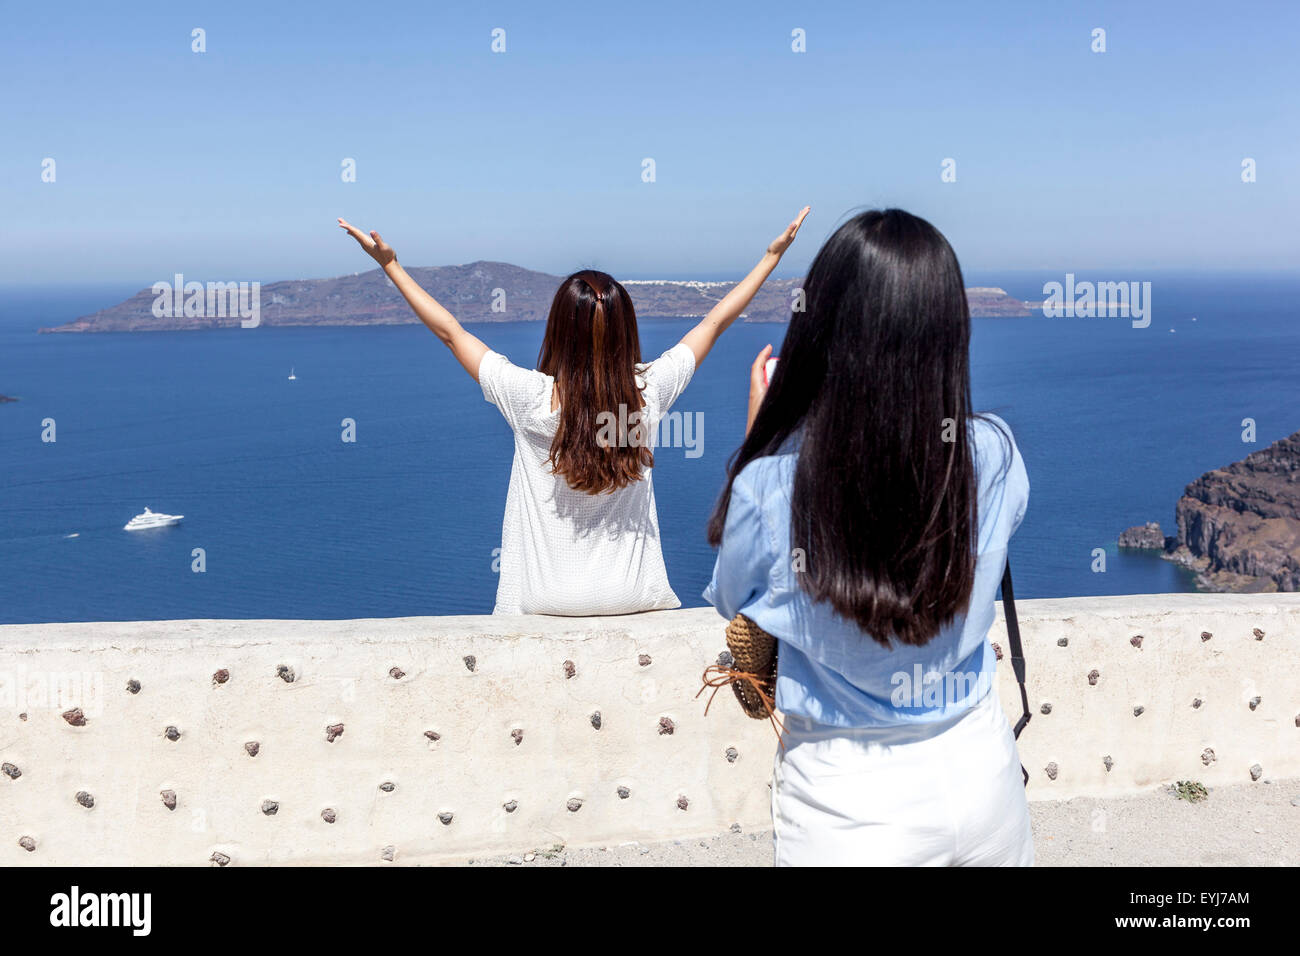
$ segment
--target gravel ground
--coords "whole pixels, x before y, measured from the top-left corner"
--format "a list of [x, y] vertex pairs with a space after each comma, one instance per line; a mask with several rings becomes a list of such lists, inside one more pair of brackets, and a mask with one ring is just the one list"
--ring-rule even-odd
[[[1239, 866], [1300, 865], [1300, 780], [1264, 781], [1256, 784], [1211, 788], [1205, 798], [1192, 804], [1164, 788], [1140, 795], [1116, 799], [1078, 798], [1066, 801], [1043, 801], [1030, 803], [1038, 866]], [[734, 831], [709, 837], [644, 844], [575, 848], [552, 846], [520, 850], [517, 854], [465, 861], [460, 865], [491, 866], [768, 866], [772, 865], [771, 831], [738, 832]]]

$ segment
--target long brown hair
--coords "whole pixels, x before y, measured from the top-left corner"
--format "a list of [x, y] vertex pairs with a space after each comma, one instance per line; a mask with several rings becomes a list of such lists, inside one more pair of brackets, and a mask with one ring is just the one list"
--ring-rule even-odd
[[634, 307], [625, 288], [606, 273], [585, 269], [566, 278], [554, 296], [537, 365], [538, 370], [553, 377], [559, 406], [559, 420], [548, 460], [554, 474], [562, 475], [573, 489], [590, 494], [615, 491], [641, 479], [643, 469], [653, 467], [653, 457], [642, 420], [643, 402], [633, 367], [642, 361]]

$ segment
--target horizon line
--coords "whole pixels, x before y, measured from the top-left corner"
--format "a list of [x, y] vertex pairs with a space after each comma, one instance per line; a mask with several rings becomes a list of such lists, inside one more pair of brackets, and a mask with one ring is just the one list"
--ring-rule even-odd
[[[1284, 267], [1240, 268], [1227, 267], [1215, 269], [1187, 265], [1154, 267], [1116, 266], [1025, 267], [975, 267], [963, 269], [963, 274], [1039, 275], [1043, 274], [1062, 275], [1070, 272], [1076, 275], [1101, 272], [1130, 275], [1136, 273], [1198, 276], [1259, 276], [1300, 278], [1300, 266]], [[80, 279], [49, 281], [25, 281], [0, 278], [0, 290], [25, 289], [100, 289], [108, 287], [127, 287], [147, 289], [160, 280], [103, 279], [99, 280]], [[726, 274], [719, 271], [690, 273], [674, 277], [631, 274], [618, 281], [647, 283], [660, 282], [737, 282], [744, 278], [742, 273]], [[258, 282], [264, 285], [283, 282], [327, 281], [382, 270], [377, 266], [371, 269], [326, 275], [268, 279], [251, 278], [195, 281], [233, 281]], [[565, 275], [502, 260], [476, 259], [468, 262], [433, 265], [408, 265], [410, 269], [455, 268], [483, 264], [505, 265], [562, 279]], [[774, 273], [770, 278], [778, 280], [800, 278], [802, 274], [780, 276]]]

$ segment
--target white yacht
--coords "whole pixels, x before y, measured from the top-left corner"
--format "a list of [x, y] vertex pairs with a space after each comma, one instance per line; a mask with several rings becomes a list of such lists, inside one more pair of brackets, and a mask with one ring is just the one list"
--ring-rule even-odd
[[290, 381], [295, 381], [296, 379], [295, 369], [291, 366], [291, 372], [287, 379]]
[[137, 531], [170, 526], [178, 524], [184, 516], [154, 513], [147, 506], [143, 513], [132, 518], [123, 528], [127, 531]]

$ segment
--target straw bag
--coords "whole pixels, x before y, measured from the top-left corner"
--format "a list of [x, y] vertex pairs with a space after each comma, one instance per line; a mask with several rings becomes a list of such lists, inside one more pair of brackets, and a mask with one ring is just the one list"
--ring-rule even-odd
[[774, 699], [777, 670], [778, 640], [742, 614], [737, 614], [726, 626], [726, 642], [733, 661], [730, 667], [719, 663], [707, 667], [702, 678], [704, 684], [696, 696], [710, 688], [714, 689], [705, 708], [705, 716], [717, 692], [724, 686], [730, 685], [745, 714], [751, 718], [770, 720], [779, 737], [783, 728], [777, 716]]

